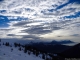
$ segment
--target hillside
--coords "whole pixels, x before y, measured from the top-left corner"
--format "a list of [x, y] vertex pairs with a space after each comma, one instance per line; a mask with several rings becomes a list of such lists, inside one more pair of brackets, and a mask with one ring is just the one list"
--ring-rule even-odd
[[18, 49], [20, 48], [16, 47], [16, 48], [13, 46], [6, 46], [1, 43], [0, 50], [0, 60], [44, 60], [42, 58], [38, 57], [34, 56], [36, 55], [30, 54], [30, 55], [26, 53], [23, 52], [24, 47], [23, 49], [22, 47], [20, 52]]

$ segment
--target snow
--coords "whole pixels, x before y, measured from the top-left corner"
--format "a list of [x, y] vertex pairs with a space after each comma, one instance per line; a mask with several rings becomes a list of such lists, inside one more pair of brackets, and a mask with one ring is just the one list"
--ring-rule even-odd
[[[1, 44], [0, 49], [0, 60], [44, 60], [42, 58], [38, 57], [36, 57], [36, 56], [32, 54], [28, 55], [28, 54], [23, 52], [22, 50], [20, 51], [18, 50], [18, 46], [16, 49], [13, 45], [12, 47], [6, 46]], [[13, 51], [10, 50], [13, 49]]]

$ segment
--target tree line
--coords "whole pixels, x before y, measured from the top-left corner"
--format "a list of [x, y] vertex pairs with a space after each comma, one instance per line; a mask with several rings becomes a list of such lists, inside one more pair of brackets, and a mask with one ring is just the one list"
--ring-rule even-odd
[[[28, 54], [29, 55], [33, 54], [34, 55], [37, 57], [41, 57], [42, 59], [47, 60], [61, 60], [59, 58], [54, 56], [53, 53], [48, 53], [44, 51], [38, 50], [38, 49], [27, 44], [23, 45], [19, 43], [14, 42], [14, 47], [16, 48], [17, 46], [19, 51], [23, 51], [23, 52]], [[3, 45], [7, 46], [12, 47], [9, 42], [5, 42], [5, 44], [3, 41]], [[11, 53], [13, 50], [13, 48], [11, 48]], [[1, 38], [0, 41], [1, 43]], [[1, 44], [0, 43], [0, 45], [1, 45]], [[40, 55], [41, 55], [42, 56], [40, 56]]]

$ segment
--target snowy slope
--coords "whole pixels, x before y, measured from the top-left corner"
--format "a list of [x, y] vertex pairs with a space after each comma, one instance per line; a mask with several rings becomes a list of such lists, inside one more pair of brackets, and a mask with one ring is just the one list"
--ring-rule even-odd
[[[0, 60], [44, 60], [39, 57], [37, 57], [32, 54], [28, 55], [29, 54], [22, 52], [24, 51], [19, 51], [17, 46], [17, 48], [13, 47], [15, 46], [11, 47], [8, 46], [2, 45], [0, 47]], [[12, 51], [10, 50], [13, 49]]]

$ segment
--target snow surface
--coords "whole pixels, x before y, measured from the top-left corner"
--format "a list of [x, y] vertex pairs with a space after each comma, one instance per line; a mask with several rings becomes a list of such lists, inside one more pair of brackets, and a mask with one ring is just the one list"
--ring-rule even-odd
[[[22, 52], [24, 51], [19, 51], [17, 46], [17, 48], [16, 49], [13, 45], [13, 47], [9, 47], [4, 45], [1, 45], [0, 48], [0, 60], [44, 60], [42, 58], [38, 57], [36, 57], [36, 56], [32, 54], [28, 55], [29, 54]], [[13, 48], [13, 51], [10, 50]]]

